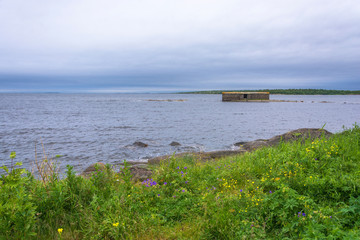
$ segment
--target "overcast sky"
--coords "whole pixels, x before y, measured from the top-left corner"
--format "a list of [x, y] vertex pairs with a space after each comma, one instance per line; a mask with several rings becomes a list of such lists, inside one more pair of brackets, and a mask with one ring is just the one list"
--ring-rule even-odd
[[197, 0], [0, 0], [0, 92], [23, 91], [102, 92], [149, 92], [221, 89], [308, 88], [360, 90], [360, 0], [354, 0]]

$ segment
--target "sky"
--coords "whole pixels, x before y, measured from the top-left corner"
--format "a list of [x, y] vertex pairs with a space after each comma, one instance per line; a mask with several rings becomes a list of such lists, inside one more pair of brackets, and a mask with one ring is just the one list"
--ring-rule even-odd
[[360, 90], [360, 0], [186, 0], [0, 0], [0, 92], [169, 92], [203, 90], [315, 88], [330, 89]]

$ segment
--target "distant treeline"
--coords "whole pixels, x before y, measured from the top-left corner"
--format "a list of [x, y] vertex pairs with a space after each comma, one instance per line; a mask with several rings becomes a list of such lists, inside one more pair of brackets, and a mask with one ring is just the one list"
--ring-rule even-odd
[[215, 90], [205, 91], [183, 92], [180, 93], [184, 94], [220, 94], [223, 92], [269, 92], [270, 94], [274, 94], [295, 95], [360, 95], [360, 90], [353, 91], [347, 90], [335, 90], [315, 89], [263, 89], [259, 90]]

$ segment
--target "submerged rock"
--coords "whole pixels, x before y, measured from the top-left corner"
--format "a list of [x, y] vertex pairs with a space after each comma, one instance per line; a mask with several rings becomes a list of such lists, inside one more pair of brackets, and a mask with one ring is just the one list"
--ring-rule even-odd
[[172, 142], [168, 145], [173, 146], [181, 146], [181, 144], [175, 141]]
[[135, 142], [131, 145], [138, 147], [144, 147], [142, 148], [148, 147], [148, 144], [144, 143], [140, 141], [137, 141]]

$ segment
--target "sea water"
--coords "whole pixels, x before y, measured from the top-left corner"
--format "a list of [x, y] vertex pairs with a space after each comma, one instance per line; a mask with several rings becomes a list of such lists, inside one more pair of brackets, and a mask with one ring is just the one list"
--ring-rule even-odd
[[[10, 153], [14, 150], [17, 154], [15, 161], [21, 161], [26, 168], [30, 168], [35, 159], [35, 148], [38, 160], [44, 156], [43, 147], [48, 157], [62, 155], [57, 160], [60, 168], [64, 170], [66, 165], [73, 165], [76, 171], [80, 172], [92, 163], [99, 162], [117, 164], [127, 160], [145, 161], [149, 158], [176, 152], [235, 149], [234, 143], [268, 138], [299, 128], [324, 128], [332, 132], [342, 131], [343, 127], [348, 128], [360, 120], [360, 96], [310, 96], [270, 95], [271, 100], [289, 100], [298, 102], [221, 102], [221, 95], [171, 94], [0, 94], [0, 165], [10, 165]], [[137, 141], [145, 143], [147, 147], [132, 145]], [[172, 141], [179, 142], [181, 146], [169, 146]]]

